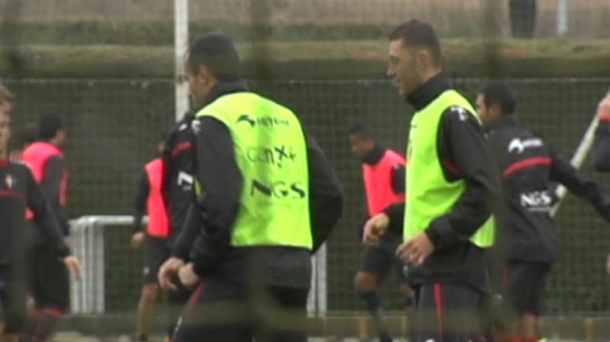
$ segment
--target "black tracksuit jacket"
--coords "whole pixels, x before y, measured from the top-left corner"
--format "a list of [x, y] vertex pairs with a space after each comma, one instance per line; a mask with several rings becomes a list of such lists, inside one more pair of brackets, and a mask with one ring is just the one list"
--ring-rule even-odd
[[543, 139], [521, 126], [515, 115], [507, 115], [492, 127], [488, 134], [488, 142], [502, 174], [505, 209], [502, 221], [503, 240], [505, 259], [512, 260], [543, 262], [553, 262], [559, 253], [557, 230], [553, 221], [549, 214], [557, 199], [554, 190], [553, 182], [562, 184], [572, 193], [590, 202], [603, 218], [610, 221], [610, 196], [596, 183], [574, 167], [558, 153]]
[[[21, 162], [10, 161], [6, 159], [0, 159], [0, 266], [6, 266], [11, 264], [15, 251], [11, 249], [15, 247], [14, 240], [15, 235], [14, 229], [27, 230], [23, 236], [24, 240], [21, 247], [27, 247], [25, 239], [32, 240], [31, 235], [40, 236], [40, 240], [53, 249], [61, 257], [69, 256], [70, 252], [63, 239], [64, 233], [57, 216], [52, 209], [51, 203], [46, 198], [28, 166]], [[25, 220], [25, 207], [30, 209], [34, 215], [34, 224], [26, 225]], [[13, 225], [24, 225], [18, 228]]]
[[193, 188], [193, 182], [195, 174], [195, 158], [194, 153], [195, 137], [191, 128], [191, 124], [194, 118], [194, 113], [190, 112], [185, 114], [183, 118], [171, 127], [165, 142], [165, 148], [162, 154], [163, 170], [161, 191], [165, 207], [168, 214], [170, 223], [169, 244], [173, 246], [186, 219], [188, 209], [194, 199]]
[[[196, 139], [195, 149], [196, 155], [196, 177], [203, 187], [203, 193], [194, 201], [189, 210], [185, 224], [171, 254], [194, 263], [194, 272], [204, 278], [213, 276], [240, 283], [249, 282], [254, 259], [258, 260], [254, 266], [262, 266], [269, 277], [264, 280], [268, 285], [295, 288], [309, 288], [311, 281], [311, 252], [305, 249], [286, 247], [234, 247], [230, 245], [231, 231], [238, 212], [239, 203], [243, 187], [243, 179], [234, 155], [233, 139], [227, 127], [218, 120], [210, 117], [203, 117], [193, 122]], [[310, 173], [310, 190], [314, 252], [325, 242], [341, 215], [343, 207], [343, 192], [338, 179], [321, 149], [311, 137], [306, 134]], [[207, 103], [211, 103], [219, 97], [233, 93], [247, 91], [246, 83], [239, 80], [221, 81], [208, 95]]]
[[[433, 220], [425, 232], [435, 246], [435, 250], [421, 267], [409, 267], [409, 278], [413, 284], [452, 283], [469, 285], [482, 291], [489, 290], [489, 276], [486, 250], [473, 245], [468, 239], [486, 222], [501, 199], [501, 190], [500, 178], [487, 144], [482, 126], [473, 115], [464, 115], [463, 109], [451, 107], [442, 114], [440, 126], [437, 137], [438, 154], [446, 180], [450, 182], [461, 180], [465, 181], [466, 189], [451, 211]], [[427, 81], [408, 96], [407, 101], [419, 111], [426, 107], [445, 91], [451, 88], [448, 77], [443, 72]], [[404, 203], [389, 206], [384, 212], [390, 217], [390, 231], [402, 232], [404, 217]]]

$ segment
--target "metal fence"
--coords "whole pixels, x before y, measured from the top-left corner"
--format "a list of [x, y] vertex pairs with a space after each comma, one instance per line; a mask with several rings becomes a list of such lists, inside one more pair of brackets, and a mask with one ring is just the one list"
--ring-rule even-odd
[[[71, 231], [74, 243], [74, 253], [86, 266], [82, 278], [71, 286], [71, 313], [77, 315], [101, 315], [111, 312], [130, 312], [133, 308], [133, 302], [125, 299], [132, 298], [137, 298], [141, 283], [140, 278], [142, 267], [141, 260], [133, 253], [126, 251], [125, 244], [113, 240], [120, 236], [123, 240], [128, 238], [124, 226], [132, 224], [133, 220], [132, 216], [106, 216], [84, 216], [71, 222]], [[326, 249], [323, 245], [316, 255], [312, 257], [313, 268], [311, 290], [307, 306], [308, 314], [312, 316], [323, 316], [327, 313], [326, 288]], [[145, 216], [143, 223], [148, 222]]]
[[[51, 111], [60, 111], [67, 115], [69, 128], [66, 152], [71, 175], [69, 210], [72, 218], [87, 215], [130, 215], [137, 178], [145, 162], [154, 156], [154, 144], [161, 131], [173, 120], [174, 88], [171, 80], [7, 80], [6, 84], [18, 95], [18, 103], [15, 118], [19, 124], [35, 120], [39, 115]], [[361, 247], [356, 234], [356, 226], [366, 215], [360, 163], [351, 155], [346, 130], [357, 121], [369, 121], [375, 126], [384, 145], [403, 152], [411, 108], [402, 102], [392, 86], [385, 80], [354, 81], [250, 81], [252, 88], [289, 106], [301, 115], [308, 131], [317, 139], [338, 172], [346, 191], [346, 212], [328, 244], [327, 304], [329, 312], [356, 312], [364, 309], [353, 287], [353, 277], [360, 261]], [[552, 313], [567, 315], [589, 312], [598, 314], [610, 312], [610, 278], [604, 272], [605, 257], [610, 250], [610, 227], [599, 219], [589, 205], [570, 196], [560, 210], [557, 221], [563, 248], [563, 255], [554, 270], [549, 286], [549, 304]], [[519, 115], [525, 124], [549, 140], [569, 157], [574, 151], [593, 116], [597, 102], [606, 92], [610, 79], [521, 79], [509, 81], [517, 89], [519, 97]], [[123, 225], [110, 225], [104, 228], [105, 272], [104, 288], [106, 299], [105, 313], [134, 311], [141, 280], [141, 254], [129, 248], [130, 229]], [[386, 285], [383, 293], [390, 310], [402, 308], [403, 302], [396, 283]], [[480, 79], [457, 79], [455, 85], [472, 98], [484, 81]], [[609, 175], [591, 174], [606, 187], [610, 189]], [[591, 172], [586, 162], [584, 171]]]

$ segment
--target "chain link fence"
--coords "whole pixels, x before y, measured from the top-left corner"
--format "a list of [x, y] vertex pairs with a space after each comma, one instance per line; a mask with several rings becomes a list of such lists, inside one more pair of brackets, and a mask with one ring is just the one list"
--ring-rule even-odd
[[[188, 6], [190, 38], [213, 30], [225, 32], [237, 41], [238, 48], [246, 61], [250, 88], [295, 110], [326, 153], [343, 182], [346, 198], [344, 215], [327, 245], [326, 295], [328, 315], [339, 316], [354, 326], [352, 315], [366, 316], [365, 308], [353, 285], [363, 248], [357, 235], [357, 225], [367, 216], [360, 162], [352, 155], [346, 131], [356, 122], [371, 122], [384, 146], [404, 153], [412, 110], [384, 77], [388, 32], [398, 24], [414, 17], [431, 22], [443, 39], [445, 61], [451, 74], [462, 76], [453, 83], [472, 100], [487, 79], [505, 76], [518, 93], [520, 121], [553, 143], [567, 158], [573, 154], [592, 118], [598, 101], [606, 93], [610, 78], [557, 78], [557, 75], [607, 75], [610, 0], [287, 0], [191, 0]], [[131, 215], [137, 181], [146, 162], [154, 157], [158, 137], [175, 119], [175, 82], [173, 76], [174, 3], [160, 0], [0, 0], [1, 80], [18, 97], [13, 119], [16, 127], [34, 121], [47, 112], [61, 112], [67, 117], [69, 130], [66, 151], [70, 174], [69, 212], [71, 219], [91, 215]], [[557, 221], [563, 251], [547, 286], [550, 316], [596, 319], [610, 314], [610, 277], [605, 272], [605, 260], [610, 248], [610, 229], [587, 203], [569, 196], [559, 211]], [[104, 322], [95, 333], [120, 332], [130, 329], [142, 283], [143, 254], [130, 248], [131, 227], [109, 224], [103, 228], [103, 272]], [[382, 293], [387, 311], [404, 316], [404, 299], [396, 280], [385, 282]], [[581, 327], [567, 326], [559, 319], [553, 327], [555, 334], [581, 335]], [[587, 162], [583, 169], [610, 190], [610, 174], [594, 174]], [[84, 316], [76, 316], [67, 329], [83, 331]], [[390, 323], [397, 328], [404, 321]], [[345, 328], [347, 336], [356, 330]], [[586, 339], [593, 342], [593, 332]]]
[[[69, 129], [66, 152], [70, 169], [71, 192], [69, 208], [71, 216], [117, 214], [130, 214], [137, 179], [144, 164], [154, 156], [154, 145], [159, 134], [173, 119], [173, 85], [171, 80], [6, 80], [6, 84], [19, 95], [15, 118], [20, 124], [36, 120], [39, 115], [53, 111], [66, 113]], [[355, 312], [365, 309], [353, 288], [353, 277], [359, 264], [362, 249], [357, 236], [357, 225], [367, 216], [360, 164], [351, 153], [346, 131], [356, 122], [365, 121], [374, 124], [384, 146], [404, 152], [410, 113], [410, 107], [401, 102], [390, 83], [384, 80], [362, 80], [358, 81], [251, 81], [250, 85], [254, 90], [288, 105], [301, 115], [309, 132], [318, 140], [338, 172], [346, 192], [346, 211], [328, 246], [328, 310], [332, 312]], [[549, 287], [551, 313], [563, 315], [610, 312], [610, 278], [604, 273], [604, 260], [609, 251], [610, 229], [585, 202], [570, 197], [561, 209], [557, 220], [563, 247], [563, 256], [554, 271]], [[526, 125], [549, 140], [568, 157], [572, 155], [593, 115], [596, 102], [605, 92], [610, 79], [517, 79], [509, 81], [519, 93], [519, 116]], [[141, 255], [129, 247], [130, 228], [126, 227], [106, 227], [107, 299], [107, 312], [124, 313], [133, 310], [141, 282]], [[385, 296], [390, 310], [400, 310], [404, 302], [396, 282], [385, 285]], [[455, 85], [472, 99], [485, 80], [479, 79], [456, 79]], [[610, 189], [610, 178], [605, 175], [593, 175]], [[587, 163], [583, 169], [591, 173]]]

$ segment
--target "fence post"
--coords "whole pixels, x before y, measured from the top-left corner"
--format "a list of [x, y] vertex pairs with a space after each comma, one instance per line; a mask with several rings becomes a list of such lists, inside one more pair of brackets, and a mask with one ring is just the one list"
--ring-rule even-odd
[[568, 31], [568, 0], [557, 0], [557, 4], [558, 4], [557, 8], [556, 27], [556, 32], [557, 36], [565, 35]]

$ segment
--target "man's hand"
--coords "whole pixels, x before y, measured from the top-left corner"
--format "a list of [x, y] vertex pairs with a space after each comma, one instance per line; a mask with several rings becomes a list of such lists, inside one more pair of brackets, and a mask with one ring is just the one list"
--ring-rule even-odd
[[176, 276], [181, 267], [185, 265], [184, 261], [182, 259], [175, 257], [170, 257], [161, 267], [158, 274], [158, 280], [161, 287], [170, 289], [175, 290], [177, 289], [176, 284], [173, 283], [172, 278]]
[[68, 269], [69, 270], [74, 274], [77, 280], [80, 280], [82, 274], [83, 268], [78, 258], [74, 256], [68, 256], [63, 259], [64, 263]]
[[200, 278], [194, 273], [193, 269], [193, 265], [192, 263], [188, 263], [188, 264], [180, 268], [179, 273], [178, 271], [179, 278], [182, 283], [185, 287], [189, 289], [193, 288], [200, 282]]
[[605, 116], [610, 116], [610, 94], [608, 95], [602, 99], [598, 105], [597, 114], [598, 117]]
[[138, 232], [134, 234], [131, 239], [131, 245], [133, 249], [137, 249], [141, 247], [146, 237], [145, 233], [143, 232]]
[[397, 250], [397, 254], [400, 259], [407, 262], [411, 263], [415, 265], [420, 265], [424, 263], [427, 258], [434, 250], [434, 246], [428, 237], [425, 233], [420, 233], [409, 240], [400, 245]]
[[607, 258], [606, 266], [606, 270], [609, 275], [610, 273], [610, 253]]
[[373, 217], [366, 222], [364, 228], [363, 243], [374, 246], [379, 244], [379, 240], [386, 232], [390, 221], [388, 216], [384, 212]]

